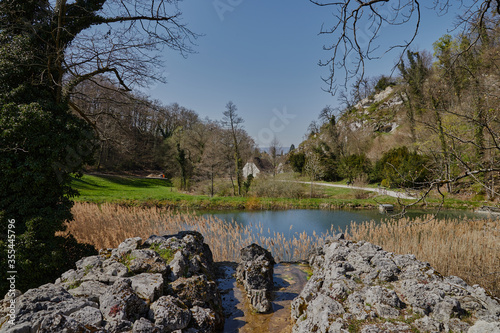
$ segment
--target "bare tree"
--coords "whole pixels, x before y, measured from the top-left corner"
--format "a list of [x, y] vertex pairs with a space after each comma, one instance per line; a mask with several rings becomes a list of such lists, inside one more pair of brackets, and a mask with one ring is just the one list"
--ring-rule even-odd
[[319, 156], [315, 153], [309, 151], [306, 155], [306, 160], [304, 168], [305, 173], [309, 176], [310, 180], [310, 196], [312, 199], [313, 195], [313, 188], [314, 180], [318, 179], [319, 178], [323, 175], [323, 167], [321, 164], [321, 160]]
[[71, 99], [78, 86], [87, 81], [100, 85], [104, 82], [107, 89], [118, 87], [120, 91], [129, 91], [136, 86], [143, 86], [153, 81], [164, 81], [161, 71], [161, 53], [166, 48], [174, 50], [185, 56], [192, 51], [193, 40], [198, 36], [190, 30], [182, 20], [177, 0], [158, 1], [112, 0], [87, 0], [83, 1], [67, 0], [48, 1], [46, 0], [35, 3], [27, 2], [21, 6], [12, 1], [0, 1], [0, 10], [2, 17], [0, 24], [0, 31], [30, 37], [31, 43], [47, 54], [48, 61], [41, 60], [31, 65], [42, 68], [40, 77], [31, 79], [51, 88], [55, 103], [66, 103], [86, 120], [85, 114]]
[[269, 153], [271, 161], [271, 163], [273, 167], [273, 177], [275, 177], [278, 170], [279, 158], [280, 155], [282, 150], [281, 143], [276, 136], [275, 136], [271, 142], [270, 141]]
[[322, 124], [328, 123], [332, 123], [335, 124], [335, 112], [336, 110], [329, 105], [326, 105], [321, 111], [318, 117]]
[[225, 162], [223, 154], [221, 154], [221, 147], [223, 147], [222, 136], [222, 131], [220, 127], [216, 124], [212, 122], [208, 122], [206, 125], [208, 133], [208, 135], [203, 152], [200, 163], [198, 167], [198, 171], [207, 175], [210, 180], [211, 184], [210, 191], [212, 198], [214, 195], [214, 179], [221, 174], [225, 166]]
[[230, 100], [226, 105], [226, 111], [223, 112], [224, 118], [223, 116], [222, 124], [228, 129], [231, 136], [233, 148], [234, 166], [235, 173], [237, 184], [237, 196], [242, 194], [241, 190], [243, 184], [242, 175], [243, 161], [241, 157], [240, 148], [240, 143], [238, 139], [238, 132], [241, 128], [241, 124], [245, 121], [237, 113], [237, 108], [235, 104]]
[[[366, 61], [379, 58], [391, 51], [398, 48], [403, 56], [417, 36], [420, 28], [422, 12], [422, 0], [347, 0], [333, 1], [309, 0], [315, 5], [335, 8], [335, 22], [329, 27], [322, 27], [320, 34], [332, 36], [333, 40], [330, 44], [325, 45], [324, 49], [330, 53], [326, 61], [320, 61], [320, 65], [329, 68], [330, 74], [323, 79], [327, 85], [326, 90], [335, 94], [338, 85], [336, 78], [341, 74], [344, 78], [344, 82], [339, 83], [345, 87], [350, 80], [355, 78], [362, 79], [364, 75]], [[470, 2], [445, 0], [435, 0], [432, 5], [438, 16], [446, 13], [454, 6], [463, 11], [456, 28], [460, 28], [473, 21], [480, 23], [475, 31], [477, 32], [488, 18], [488, 12], [500, 13], [500, 2], [496, 0], [479, 0]], [[387, 27], [397, 27], [411, 25], [411, 32], [405, 39], [397, 41], [385, 48], [381, 48], [377, 41], [377, 37], [392, 33]], [[337, 74], [337, 68], [343, 72]], [[481, 39], [477, 37], [475, 41]]]

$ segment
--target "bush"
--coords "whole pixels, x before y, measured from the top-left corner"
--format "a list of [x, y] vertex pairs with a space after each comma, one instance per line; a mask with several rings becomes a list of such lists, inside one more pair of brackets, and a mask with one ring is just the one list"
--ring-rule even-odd
[[278, 181], [268, 177], [262, 177], [262, 176], [254, 180], [252, 188], [250, 192], [251, 193], [258, 197], [271, 197], [275, 198], [279, 197], [288, 198], [300, 198], [304, 197], [304, 188], [302, 184], [292, 182]]
[[381, 181], [383, 186], [392, 188], [403, 187], [409, 188], [420, 187], [430, 178], [430, 173], [426, 165], [428, 158], [415, 152], [410, 152], [406, 146], [392, 149], [385, 153], [382, 157], [376, 164], [371, 175], [371, 182]]
[[375, 86], [374, 88], [376, 92], [384, 91], [387, 87], [396, 85], [395, 84], [395, 83], [391, 78], [386, 76], [382, 76], [378, 81]]
[[297, 172], [302, 173], [305, 165], [305, 154], [301, 152], [297, 153], [293, 152], [291, 152], [288, 158], [289, 161], [293, 171]]
[[363, 154], [352, 154], [341, 159], [338, 168], [339, 175], [343, 178], [346, 179], [352, 183], [355, 179], [360, 178], [367, 178], [367, 176], [371, 171], [372, 168], [370, 160]]
[[[230, 180], [219, 179], [214, 181], [214, 196], [226, 197], [230, 196], [234, 196], [234, 189], [232, 184]], [[211, 180], [206, 180], [196, 184], [194, 188], [194, 192], [204, 195], [211, 196]]]

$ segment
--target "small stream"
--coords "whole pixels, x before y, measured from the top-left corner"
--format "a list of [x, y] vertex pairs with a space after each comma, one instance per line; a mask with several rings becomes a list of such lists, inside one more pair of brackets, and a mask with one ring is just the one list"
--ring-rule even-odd
[[236, 268], [236, 263], [220, 263], [220, 276], [217, 281], [221, 292], [223, 306], [226, 318], [224, 330], [225, 333], [270, 332], [290, 333], [292, 328], [290, 309], [291, 301], [301, 292], [307, 281], [306, 265], [298, 264], [286, 264], [282, 263], [274, 265], [274, 290], [273, 311], [268, 314], [258, 314], [252, 311], [244, 289], [241, 285], [237, 284], [234, 275]]
[[[243, 287], [237, 283], [234, 275], [238, 264], [231, 262], [218, 263], [219, 269], [219, 277], [217, 281], [221, 295], [226, 319], [225, 323], [224, 332], [230, 333], [237, 332], [264, 332], [291, 333], [292, 329], [290, 306], [292, 300], [299, 295], [307, 281], [307, 265], [297, 264], [279, 263], [274, 266], [274, 297], [272, 314], [258, 314], [251, 310], [250, 305]], [[271, 234], [275, 232], [280, 232], [287, 238], [297, 233], [305, 232], [310, 235], [314, 233], [320, 234], [333, 230], [346, 229], [352, 221], [360, 223], [366, 221], [374, 220], [381, 223], [389, 216], [374, 210], [351, 211], [343, 210], [326, 211], [322, 210], [287, 210], [283, 211], [261, 211], [203, 212], [204, 215], [213, 215], [228, 222], [237, 223], [255, 228], [255, 232], [262, 228]], [[445, 210], [437, 218], [450, 219], [468, 217], [485, 217], [470, 212]], [[407, 216], [411, 218], [423, 216], [434, 212], [430, 211], [412, 211]]]

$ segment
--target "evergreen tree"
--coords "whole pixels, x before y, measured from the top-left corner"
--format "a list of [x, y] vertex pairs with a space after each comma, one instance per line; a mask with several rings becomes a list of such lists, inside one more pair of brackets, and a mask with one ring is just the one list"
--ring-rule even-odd
[[[4, 293], [7, 287], [6, 272], [17, 270], [16, 288], [23, 290], [51, 281], [72, 265], [79, 256], [93, 249], [77, 245], [72, 237], [56, 236], [56, 232], [64, 231], [64, 223], [71, 220], [71, 199], [76, 193], [70, 186], [72, 174], [78, 172], [84, 164], [90, 162], [93, 154], [94, 140], [92, 128], [82, 119], [86, 116], [71, 100], [71, 95], [79, 84], [98, 76], [125, 90], [130, 90], [128, 83], [155, 79], [156, 73], [150, 70], [159, 64], [153, 50], [159, 51], [166, 46], [183, 53], [191, 51], [186, 45], [195, 35], [180, 22], [175, 0], [148, 4], [138, 2], [97, 0], [28, 0], [24, 1], [0, 1], [0, 229], [0, 293]], [[15, 266], [7, 266], [7, 239], [9, 233], [8, 224], [15, 226]], [[99, 25], [105, 25], [106, 29], [90, 29]]]
[[[9, 34], [4, 30], [1, 35], [0, 54], [0, 124], [1, 131], [0, 140], [0, 248], [1, 254], [0, 293], [7, 291], [6, 270], [19, 272], [15, 287], [22, 290], [52, 281], [64, 271], [72, 267], [77, 259], [83, 255], [93, 253], [92, 248], [78, 245], [72, 237], [55, 236], [56, 232], [65, 231], [64, 222], [73, 219], [70, 210], [72, 206], [71, 197], [77, 194], [70, 187], [71, 178], [69, 174], [79, 171], [83, 164], [90, 161], [93, 150], [93, 134], [87, 123], [73, 115], [69, 110], [67, 101], [57, 98], [57, 89], [47, 81], [43, 80], [44, 68], [35, 65], [41, 61], [50, 62], [51, 52], [40, 48], [29, 36]], [[15, 262], [7, 262], [8, 240], [8, 221], [14, 224], [15, 237]]]

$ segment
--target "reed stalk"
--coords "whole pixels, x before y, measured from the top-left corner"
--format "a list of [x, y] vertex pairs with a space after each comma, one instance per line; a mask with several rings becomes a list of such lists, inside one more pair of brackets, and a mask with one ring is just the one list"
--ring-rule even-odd
[[[74, 235], [78, 241], [94, 245], [97, 249], [117, 247], [126, 238], [139, 236], [145, 239], [154, 234], [158, 235], [173, 234], [183, 230], [195, 230], [200, 232], [211, 249], [215, 261], [238, 261], [240, 249], [252, 243], [256, 243], [269, 250], [277, 261], [296, 261], [307, 260], [312, 250], [321, 245], [335, 232], [333, 227], [325, 233], [314, 232], [312, 236], [305, 233], [290, 232], [286, 234], [274, 232], [260, 224], [243, 226], [233, 221], [227, 222], [212, 216], [208, 217], [199, 216], [193, 213], [178, 213], [164, 208], [150, 207], [126, 207], [107, 203], [100, 205], [89, 203], [76, 203], [73, 208], [74, 221], [68, 223], [68, 232]], [[357, 241], [364, 240], [378, 245], [389, 251], [400, 254], [413, 254], [420, 260], [428, 262], [443, 275], [457, 275], [470, 284], [478, 284], [492, 292], [495, 296], [500, 297], [500, 221], [484, 220], [434, 220], [423, 218], [421, 219], [401, 219], [383, 223], [372, 221], [359, 224], [353, 222], [346, 233], [346, 238]]]

